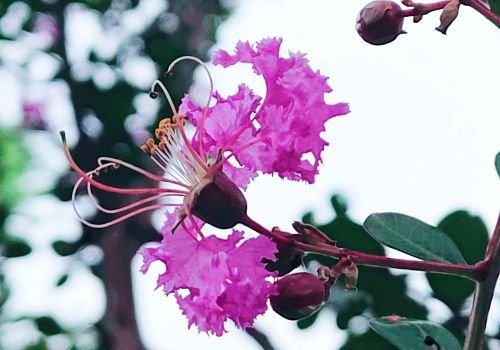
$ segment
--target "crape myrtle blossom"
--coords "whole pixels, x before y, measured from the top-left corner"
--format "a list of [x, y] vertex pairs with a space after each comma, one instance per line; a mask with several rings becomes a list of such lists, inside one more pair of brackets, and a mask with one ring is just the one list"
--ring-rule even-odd
[[[203, 137], [204, 150], [212, 153], [219, 149], [233, 151], [238, 162], [243, 168], [245, 173], [234, 171], [233, 180], [244, 187], [257, 171], [264, 173], [277, 173], [280, 177], [292, 180], [304, 180], [313, 184], [321, 158], [321, 152], [328, 143], [318, 136], [324, 129], [324, 123], [332, 117], [348, 113], [349, 109], [347, 103], [325, 104], [324, 94], [332, 91], [327, 82], [327, 78], [312, 70], [303, 54], [291, 53], [289, 58], [279, 57], [279, 51], [282, 39], [266, 39], [257, 44], [256, 50], [247, 42], [238, 42], [234, 56], [223, 50], [216, 52], [213, 62], [224, 67], [230, 66], [239, 62], [251, 64], [255, 73], [263, 76], [266, 83], [266, 95], [263, 101], [244, 85], [240, 85], [238, 91], [235, 95], [223, 98], [216, 93], [215, 98], [217, 103], [207, 111], [202, 107], [196, 106], [187, 95], [179, 109], [196, 126], [201, 126], [193, 138]], [[302, 157], [310, 152], [314, 159], [312, 163]], [[233, 171], [228, 169], [227, 173], [230, 178]]]
[[[270, 295], [275, 294], [276, 286], [265, 278], [275, 276], [260, 262], [262, 258], [273, 259], [276, 248], [275, 244], [263, 236], [248, 239], [238, 245], [243, 240], [243, 232], [235, 230], [225, 240], [212, 235], [199, 240], [192, 238], [193, 227], [188, 221], [173, 234], [167, 224], [176, 220], [176, 213], [167, 214], [167, 223], [162, 230], [163, 240], [159, 246], [151, 248], [143, 248], [141, 252], [144, 258], [144, 264], [141, 271], [145, 273], [153, 261], [162, 261], [167, 268], [165, 272], [158, 277], [157, 286], [163, 288], [166, 294], [173, 293], [182, 311], [189, 320], [189, 326], [195, 323], [200, 331], [210, 332], [220, 337], [225, 330], [223, 325], [227, 318], [232, 319], [238, 327], [248, 327], [252, 325], [256, 316], [265, 312], [267, 301]], [[186, 296], [182, 296], [179, 291], [184, 289], [190, 291]], [[195, 219], [199, 226], [204, 226], [200, 220]]]
[[[283, 178], [313, 182], [321, 159], [320, 155], [327, 143], [319, 135], [328, 119], [348, 112], [347, 104], [325, 104], [324, 95], [331, 91], [326, 78], [311, 69], [303, 54], [290, 54], [289, 59], [278, 56], [281, 39], [266, 39], [257, 44], [255, 49], [248, 43], [238, 43], [235, 55], [220, 50], [215, 54], [214, 63], [227, 67], [238, 62], [249, 63], [266, 81], [267, 91], [264, 99], [256, 95], [242, 83], [234, 95], [226, 97], [214, 92], [205, 106], [199, 106], [186, 94], [178, 112], [166, 88], [160, 81], [155, 81], [150, 92], [151, 97], [159, 96], [155, 90], [158, 86], [165, 95], [173, 112], [173, 117], [163, 119], [155, 131], [156, 141], [150, 138], [142, 148], [164, 172], [165, 176], [159, 176], [118, 159], [100, 157], [96, 169], [85, 172], [72, 159], [65, 141], [65, 152], [71, 165], [80, 176], [73, 190], [73, 203], [80, 184], [86, 183], [87, 194], [100, 211], [121, 216], [108, 222], [100, 224], [91, 223], [79, 215], [81, 221], [92, 227], [107, 227], [143, 212], [165, 207], [173, 208], [166, 216], [166, 221], [161, 231], [163, 238], [159, 244], [139, 250], [144, 259], [143, 272], [147, 271], [151, 263], [158, 261], [165, 265], [165, 272], [158, 277], [158, 287], [162, 287], [166, 294], [173, 293], [190, 326], [195, 323], [200, 331], [222, 335], [225, 321], [230, 318], [238, 327], [250, 327], [257, 316], [265, 312], [267, 299], [277, 291], [271, 282], [277, 273], [266, 270], [262, 260], [273, 260], [278, 248], [265, 236], [243, 240], [243, 232], [234, 230], [226, 239], [213, 235], [215, 228], [229, 229], [247, 218], [247, 203], [242, 191], [258, 173], [275, 173]], [[147, 188], [123, 188], [106, 185], [96, 179], [101, 171], [116, 169], [122, 165], [166, 186]], [[93, 188], [120, 194], [146, 195], [142, 199], [123, 207], [111, 209], [102, 207], [92, 193]], [[181, 60], [190, 59], [200, 63], [209, 72], [200, 60], [192, 57], [184, 57], [174, 61], [169, 67], [168, 72]], [[194, 126], [193, 137], [188, 137], [185, 128], [188, 121]], [[307, 154], [312, 155], [312, 162], [303, 158]], [[156, 201], [167, 196], [169, 201]]]

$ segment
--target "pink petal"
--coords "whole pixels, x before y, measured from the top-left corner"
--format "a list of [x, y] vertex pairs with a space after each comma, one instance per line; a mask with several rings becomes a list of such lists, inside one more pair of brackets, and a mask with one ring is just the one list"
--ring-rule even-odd
[[[164, 237], [159, 247], [141, 249], [145, 262], [143, 268], [144, 272], [151, 262], [157, 260], [162, 261], [166, 266], [166, 271], [158, 277], [158, 286], [162, 286], [166, 294], [175, 293], [176, 299], [184, 315], [188, 318], [189, 326], [196, 324], [199, 330], [220, 336], [225, 332], [224, 323], [229, 318], [241, 327], [250, 326], [257, 316], [265, 312], [269, 296], [275, 292], [275, 287], [266, 278], [273, 277], [276, 273], [268, 272], [262, 262], [262, 258], [273, 259], [277, 247], [269, 239], [263, 236], [245, 241], [239, 245], [243, 238], [243, 232], [235, 230], [225, 239], [211, 235], [199, 240], [195, 239], [193, 234], [188, 231], [193, 229], [186, 221], [187, 230], [181, 226], [172, 235], [170, 228], [175, 220], [177, 213], [167, 214], [167, 221], [162, 233]], [[179, 293], [180, 290], [186, 290], [188, 295]], [[199, 226], [204, 224], [199, 220]]]
[[[261, 144], [240, 152], [237, 158], [243, 166], [269, 173], [277, 172], [280, 176], [293, 180], [301, 179], [313, 183], [321, 158], [321, 153], [327, 143], [320, 136], [320, 132], [324, 131], [324, 123], [332, 117], [348, 113], [350, 108], [344, 103], [329, 105], [324, 100], [324, 95], [332, 91], [327, 82], [327, 78], [312, 70], [303, 54], [291, 54], [289, 58], [283, 58], [278, 55], [282, 39], [265, 39], [258, 43], [255, 50], [249, 43], [239, 42], [236, 47], [236, 53], [232, 55], [225, 51], [219, 50], [214, 57], [214, 63], [227, 67], [239, 62], [252, 64], [255, 72], [264, 77], [267, 89], [267, 95], [257, 114], [256, 119], [261, 127], [258, 131], [258, 136], [269, 141], [265, 147]], [[302, 159], [305, 153], [311, 153], [314, 162]], [[261, 148], [259, 152], [254, 151], [257, 146]]]

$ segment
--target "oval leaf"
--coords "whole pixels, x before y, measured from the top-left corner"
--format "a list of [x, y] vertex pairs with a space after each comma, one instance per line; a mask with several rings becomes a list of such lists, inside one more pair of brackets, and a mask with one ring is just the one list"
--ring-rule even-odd
[[68, 281], [69, 277], [69, 275], [68, 274], [64, 274], [59, 277], [59, 278], [56, 282], [56, 286], [58, 287], [62, 286]]
[[58, 334], [65, 333], [63, 329], [56, 320], [49, 316], [42, 316], [34, 319], [34, 321], [39, 331], [48, 336], [56, 335]]
[[[474, 264], [480, 261], [484, 255], [488, 241], [488, 230], [484, 222], [477, 216], [472, 215], [466, 211], [461, 210], [448, 214], [436, 227], [446, 233], [455, 243], [461, 252], [468, 264]], [[458, 314], [467, 298], [473, 293], [475, 283], [457, 276], [427, 273], [426, 277], [433, 292], [433, 296], [444, 302], [453, 312]], [[404, 314], [413, 317], [412, 315]]]
[[4, 254], [6, 258], [13, 258], [22, 257], [27, 255], [31, 253], [32, 251], [31, 247], [24, 241], [21, 239], [15, 238], [10, 236], [5, 244], [5, 248]]
[[365, 229], [371, 236], [380, 242], [388, 246], [418, 258], [425, 260], [442, 262], [456, 264], [466, 264], [466, 262], [455, 244], [447, 235], [436, 228], [425, 223], [415, 218], [406, 215], [395, 213], [381, 213], [369, 215], [364, 224]]
[[400, 349], [404, 350], [411, 349], [434, 349], [438, 348], [442, 350], [458, 350], [462, 348], [456, 338], [446, 329], [440, 325], [429, 321], [416, 320], [395, 316], [380, 317], [382, 318], [373, 319], [369, 321], [370, 326], [374, 331]]

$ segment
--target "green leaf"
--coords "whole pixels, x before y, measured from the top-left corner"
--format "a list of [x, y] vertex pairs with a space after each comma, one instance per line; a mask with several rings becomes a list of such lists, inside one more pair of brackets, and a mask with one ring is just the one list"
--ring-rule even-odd
[[41, 339], [34, 343], [30, 344], [26, 346], [23, 350], [48, 350], [50, 349], [45, 339]]
[[[500, 176], [500, 152], [498, 153], [497, 154], [495, 158], [495, 166], [498, 176]], [[498, 2], [500, 7], [500, 0]]]
[[69, 275], [68, 274], [64, 274], [60, 276], [56, 283], [56, 286], [59, 287], [63, 285], [68, 281], [69, 277]]
[[7, 300], [10, 292], [6, 281], [4, 276], [0, 274], [0, 315], [2, 312], [2, 308]]
[[381, 213], [369, 215], [364, 224], [365, 230], [374, 238], [380, 242], [388, 246], [418, 258], [425, 260], [442, 262], [456, 264], [466, 264], [466, 262], [455, 244], [447, 235], [436, 228], [425, 223], [415, 218], [406, 215], [395, 213]]
[[35, 318], [34, 321], [39, 331], [48, 336], [56, 335], [64, 332], [63, 328], [51, 317], [47, 316], [40, 316], [42, 317]]
[[7, 207], [16, 204], [22, 196], [23, 190], [21, 185], [18, 180], [24, 171], [29, 158], [25, 148], [22, 144], [20, 135], [14, 131], [11, 131], [0, 129], [0, 203]]
[[455, 337], [446, 329], [438, 324], [428, 321], [409, 319], [397, 316], [388, 316], [380, 318], [369, 320], [370, 327], [376, 332], [401, 350], [416, 349], [427, 349], [431, 350], [437, 347], [432, 344], [439, 344], [439, 349], [444, 350], [460, 350], [461, 346]]
[[[466, 211], [460, 210], [449, 214], [439, 223], [437, 227], [448, 235], [456, 244], [462, 253], [468, 264], [474, 264], [481, 260], [484, 255], [488, 240], [488, 230], [481, 218], [472, 215]], [[459, 313], [465, 300], [471, 295], [474, 289], [474, 282], [456, 276], [436, 274], [426, 274], [427, 279], [435, 297], [441, 300], [451, 309], [456, 313]]]
[[32, 250], [30, 246], [23, 240], [19, 238], [9, 236], [5, 243], [4, 250], [4, 256], [8, 258], [13, 258], [22, 257], [30, 254]]
[[[500, 0], [488, 0], [488, 2], [490, 6], [491, 9], [495, 14], [500, 15]], [[497, 157], [498, 159], [498, 156]], [[497, 168], [498, 170], [498, 167]]]
[[[371, 330], [362, 334], [351, 333], [343, 346], [338, 350], [392, 350], [397, 348], [394, 347], [384, 339]], [[428, 350], [435, 350], [433, 349], [425, 349]]]
[[79, 247], [76, 244], [58, 240], [52, 243], [52, 247], [55, 252], [59, 255], [65, 257], [63, 256], [68, 256], [73, 254], [77, 251]]

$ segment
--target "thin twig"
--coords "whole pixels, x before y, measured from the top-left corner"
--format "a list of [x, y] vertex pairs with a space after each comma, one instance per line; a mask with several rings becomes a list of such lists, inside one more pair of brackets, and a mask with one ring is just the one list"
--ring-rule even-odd
[[476, 0], [461, 0], [462, 4], [469, 6], [473, 8], [493, 23], [498, 27], [500, 27], [500, 16], [495, 13], [481, 2], [482, 1]]
[[250, 335], [262, 348], [264, 350], [275, 350], [274, 346], [270, 343], [268, 336], [261, 331], [253, 327], [249, 327], [245, 329], [246, 333]]
[[498, 279], [500, 270], [500, 214], [492, 236], [490, 240], [486, 254], [486, 260], [489, 271], [487, 277], [484, 281], [476, 283], [473, 305], [470, 316], [468, 329], [464, 346], [464, 350], [477, 350], [482, 349], [486, 325], [489, 311], [494, 293], [496, 283]]
[[356, 264], [376, 267], [393, 268], [455, 275], [471, 279], [477, 281], [482, 281], [485, 277], [485, 265], [481, 262], [475, 265], [452, 264], [430, 261], [411, 260], [390, 258], [383, 256], [368, 254], [352, 250], [341, 248], [334, 245], [319, 242], [310, 244], [294, 240], [292, 235], [279, 231], [270, 231], [250, 218], [246, 216], [242, 221], [243, 224], [257, 232], [270, 238], [277, 243], [307, 252], [313, 252], [333, 257], [338, 259], [348, 257]]

